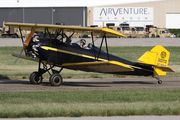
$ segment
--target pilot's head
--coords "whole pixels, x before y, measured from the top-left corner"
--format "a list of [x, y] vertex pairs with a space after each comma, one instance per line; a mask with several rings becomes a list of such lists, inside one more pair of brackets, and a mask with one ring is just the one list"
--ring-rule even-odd
[[81, 39], [80, 42], [83, 47], [86, 43], [86, 40], [85, 39]]

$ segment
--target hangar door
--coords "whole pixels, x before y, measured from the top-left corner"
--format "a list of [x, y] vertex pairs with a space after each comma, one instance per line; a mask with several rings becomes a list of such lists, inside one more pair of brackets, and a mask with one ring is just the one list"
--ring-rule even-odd
[[180, 13], [176, 13], [178, 14], [166, 14], [166, 28], [178, 28], [176, 29], [180, 28], [180, 21], [179, 23], [180, 19]]

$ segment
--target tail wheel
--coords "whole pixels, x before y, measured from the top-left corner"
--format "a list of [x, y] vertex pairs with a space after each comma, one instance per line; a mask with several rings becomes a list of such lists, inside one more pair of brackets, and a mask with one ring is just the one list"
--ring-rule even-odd
[[61, 85], [63, 80], [62, 79], [61, 75], [57, 74], [59, 73], [54, 73], [54, 74], [50, 76], [49, 81], [52, 86], [60, 86]]
[[30, 78], [30, 83], [33, 84], [40, 84], [41, 83], [43, 79], [42, 75], [39, 75], [38, 72], [33, 72], [30, 76], [29, 80]]
[[160, 80], [159, 79], [158, 84], [162, 84], [162, 81]]

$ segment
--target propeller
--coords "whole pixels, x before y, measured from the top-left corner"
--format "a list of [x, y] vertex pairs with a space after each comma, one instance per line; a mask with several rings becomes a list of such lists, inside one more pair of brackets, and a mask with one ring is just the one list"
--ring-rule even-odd
[[30, 42], [33, 35], [35, 31], [36, 27], [35, 25], [32, 30], [31, 31], [31, 32], [26, 40], [25, 44], [24, 44], [22, 49], [20, 53], [14, 62], [15, 63], [16, 63], [23, 51], [29, 44], [29, 42]]

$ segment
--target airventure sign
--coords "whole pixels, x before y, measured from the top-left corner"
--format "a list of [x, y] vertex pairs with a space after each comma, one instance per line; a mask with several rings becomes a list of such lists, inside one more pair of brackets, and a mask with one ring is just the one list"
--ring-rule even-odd
[[140, 26], [149, 25], [153, 25], [153, 8], [149, 7], [95, 7], [94, 10], [93, 19], [94, 25], [102, 26], [106, 26], [106, 23], [115, 23], [116, 27], [117, 26], [122, 23], [127, 23], [131, 26]]

